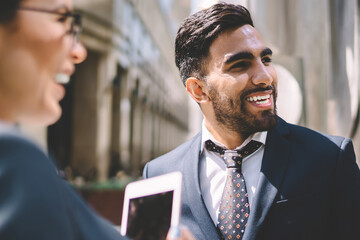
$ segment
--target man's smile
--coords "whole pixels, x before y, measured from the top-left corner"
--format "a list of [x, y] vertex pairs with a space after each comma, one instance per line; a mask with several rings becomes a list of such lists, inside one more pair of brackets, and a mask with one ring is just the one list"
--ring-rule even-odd
[[248, 102], [257, 107], [266, 108], [271, 108], [273, 105], [273, 92], [272, 90], [268, 90], [264, 92], [257, 92], [250, 95], [245, 98], [247, 102]]
[[268, 95], [258, 96], [250, 97], [246, 99], [246, 100], [250, 102], [254, 102], [258, 104], [262, 104], [266, 103], [270, 101], [270, 94], [266, 94]]

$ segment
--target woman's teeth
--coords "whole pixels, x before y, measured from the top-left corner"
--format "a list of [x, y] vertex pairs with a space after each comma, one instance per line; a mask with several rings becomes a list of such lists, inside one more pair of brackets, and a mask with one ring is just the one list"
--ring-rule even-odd
[[62, 84], [67, 84], [70, 80], [70, 76], [66, 74], [62, 73], [57, 73], [59, 74], [56, 74], [54, 78], [55, 78], [56, 82]]
[[258, 104], [262, 104], [266, 103], [270, 101], [270, 94], [266, 94], [268, 95], [259, 96], [255, 96], [247, 98], [246, 100], [250, 102], [256, 102]]

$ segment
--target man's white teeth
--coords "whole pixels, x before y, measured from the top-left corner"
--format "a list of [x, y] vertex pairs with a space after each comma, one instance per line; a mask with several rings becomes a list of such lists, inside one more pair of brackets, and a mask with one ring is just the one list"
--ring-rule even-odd
[[70, 80], [70, 76], [66, 74], [62, 73], [57, 73], [59, 74], [56, 74], [54, 78], [55, 78], [56, 82], [62, 84], [67, 84]]
[[[261, 96], [256, 96], [247, 98], [247, 101], [252, 102], [257, 102], [259, 104], [263, 104], [268, 102], [270, 98], [270, 94], [265, 95]], [[261, 101], [262, 100], [264, 101]]]

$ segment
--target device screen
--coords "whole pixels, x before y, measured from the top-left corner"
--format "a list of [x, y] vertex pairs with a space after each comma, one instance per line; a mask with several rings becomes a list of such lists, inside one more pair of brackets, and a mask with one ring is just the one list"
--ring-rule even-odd
[[128, 219], [127, 230], [126, 235], [134, 240], [165, 240], [167, 234], [170, 227], [173, 196], [173, 191], [166, 192], [148, 196], [130, 199], [129, 206], [129, 214]]

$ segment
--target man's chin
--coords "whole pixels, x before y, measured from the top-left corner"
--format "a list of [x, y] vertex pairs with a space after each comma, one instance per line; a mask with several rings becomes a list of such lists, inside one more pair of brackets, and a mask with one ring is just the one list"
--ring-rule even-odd
[[266, 111], [264, 112], [263, 112], [261, 117], [260, 118], [255, 120], [255, 126], [257, 126], [259, 127], [259, 131], [265, 131], [270, 130], [276, 127], [278, 120], [277, 114], [272, 111]]
[[257, 132], [267, 131], [272, 129], [277, 126], [278, 118], [276, 113], [276, 109], [269, 109], [255, 112], [255, 113], [248, 109], [247, 110], [243, 105], [239, 112], [233, 111], [234, 112], [225, 111], [219, 107], [214, 107], [215, 117], [216, 115], [217, 122], [225, 128], [243, 135], [250, 135]]
[[266, 111], [262, 112], [261, 116], [257, 116], [256, 118], [255, 115], [249, 123], [248, 121], [248, 134], [252, 134], [256, 132], [268, 131], [276, 127], [278, 121], [278, 117], [275, 112], [268, 110], [270, 111]]

